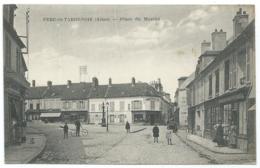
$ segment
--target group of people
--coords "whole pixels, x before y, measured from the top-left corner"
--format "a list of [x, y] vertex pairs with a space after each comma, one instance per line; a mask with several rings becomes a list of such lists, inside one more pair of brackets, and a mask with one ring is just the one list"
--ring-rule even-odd
[[[174, 129], [169, 126], [167, 126], [166, 134], [165, 134], [168, 146], [169, 145], [173, 145], [172, 143], [173, 133], [175, 133], [177, 131], [175, 127]], [[153, 131], [154, 143], [158, 143], [159, 132], [159, 128], [156, 124], [153, 128]]]
[[[67, 122], [64, 123], [66, 124], [62, 127], [63, 129], [64, 135], [64, 139], [68, 139], [68, 132], [69, 128]], [[80, 136], [80, 130], [81, 124], [79, 120], [76, 120], [75, 122], [76, 132], [76, 136]]]
[[[166, 137], [168, 145], [172, 145], [172, 141], [173, 133], [177, 131], [177, 128], [172, 128], [169, 126], [167, 126], [166, 135]], [[152, 132], [153, 130], [154, 143], [158, 143], [159, 133], [159, 127], [156, 125], [154, 126]], [[130, 133], [130, 125], [128, 121], [127, 120], [125, 127], [127, 133]]]
[[216, 125], [215, 126], [216, 132], [215, 139], [214, 137], [213, 142], [216, 142], [219, 147], [223, 146], [228, 145], [232, 148], [235, 148], [236, 147], [237, 127], [234, 122], [233, 120], [231, 123], [231, 125], [228, 125], [227, 140], [224, 139], [224, 129], [222, 125], [222, 121], [218, 121], [220, 122]]

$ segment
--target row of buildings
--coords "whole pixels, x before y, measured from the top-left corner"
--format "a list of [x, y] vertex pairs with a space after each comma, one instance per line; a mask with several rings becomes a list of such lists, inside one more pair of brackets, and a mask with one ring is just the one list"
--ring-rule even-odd
[[256, 107], [255, 102], [256, 95], [255, 72], [255, 23], [254, 18], [249, 24], [249, 17], [245, 10], [239, 9], [233, 20], [233, 36], [227, 41], [226, 34], [221, 28], [218, 32], [217, 28], [211, 35], [212, 42], [203, 41], [201, 44], [201, 54], [193, 74], [188, 77], [183, 77], [179, 78], [179, 87], [176, 92], [175, 96], [175, 100], [178, 105], [177, 111], [179, 115], [180, 125], [188, 128], [191, 133], [209, 139], [214, 139], [216, 131], [214, 127], [217, 123], [221, 121], [224, 127], [224, 138], [228, 138], [228, 131], [229, 127], [232, 123], [236, 125], [237, 129], [237, 148], [246, 151], [255, 151], [255, 130], [256, 125], [255, 114]]
[[25, 73], [27, 70], [27, 66], [26, 66], [23, 54], [22, 49], [26, 47], [22, 41], [17, 34], [16, 30], [14, 28], [14, 18], [15, 14], [14, 13], [17, 7], [16, 5], [3, 5], [3, 48], [4, 70], [4, 132], [5, 146], [16, 144], [21, 142], [24, 135], [23, 133], [24, 105], [26, 89], [30, 86], [25, 77]]
[[107, 85], [100, 85], [97, 78], [93, 77], [91, 82], [72, 83], [69, 79], [66, 85], [52, 85], [51, 81], [47, 81], [47, 86], [35, 86], [35, 81], [32, 82], [32, 87], [29, 88], [25, 104], [27, 120], [43, 120], [54, 121], [58, 120], [67, 121], [74, 121], [75, 119], [79, 119], [88, 123], [100, 124], [102, 122], [102, 118], [108, 119], [108, 123], [124, 123], [127, 121], [130, 123], [144, 123], [148, 124], [161, 123], [166, 123], [169, 115], [171, 115], [174, 107], [170, 99], [170, 95], [164, 92], [160, 81], [149, 84], [141, 82], [136, 82], [134, 77], [130, 83], [113, 84], [110, 77]]

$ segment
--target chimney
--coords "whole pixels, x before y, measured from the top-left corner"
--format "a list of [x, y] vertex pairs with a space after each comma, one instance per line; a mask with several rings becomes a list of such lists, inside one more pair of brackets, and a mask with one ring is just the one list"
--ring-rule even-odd
[[112, 80], [113, 79], [109, 78], [109, 85], [111, 88], [112, 84]]
[[93, 77], [92, 80], [92, 86], [97, 87], [98, 85], [98, 79], [95, 77]]
[[163, 91], [163, 89], [160, 78], [158, 78], [158, 91], [161, 92]]
[[180, 77], [178, 80], [178, 88], [179, 86], [179, 89], [182, 84], [188, 77]]
[[71, 80], [67, 80], [67, 88], [70, 88], [72, 83]]
[[233, 36], [235, 37], [241, 33], [246, 27], [248, 24], [248, 19], [249, 15], [245, 12], [247, 11], [243, 11], [242, 13], [242, 8], [240, 8], [239, 11], [238, 11], [233, 19]]
[[213, 31], [211, 35], [212, 39], [212, 49], [216, 51], [218, 51], [223, 50], [226, 46], [227, 41], [226, 40], [226, 32], [224, 32], [221, 28], [220, 31], [216, 31], [218, 30], [216, 28], [214, 32]]
[[206, 41], [207, 40], [203, 40], [203, 42], [201, 44], [201, 54], [202, 54], [206, 51], [211, 50], [211, 43]]
[[135, 86], [135, 79], [136, 78], [132, 77], [132, 83], [131, 81], [132, 86]]
[[48, 88], [51, 88], [52, 84], [52, 81], [48, 81], [47, 84]]
[[32, 80], [32, 87], [35, 87], [35, 80]]

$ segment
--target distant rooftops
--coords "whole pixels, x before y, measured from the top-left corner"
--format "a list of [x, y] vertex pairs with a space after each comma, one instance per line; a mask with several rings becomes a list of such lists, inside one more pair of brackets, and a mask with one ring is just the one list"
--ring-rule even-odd
[[64, 100], [76, 100], [92, 98], [109, 98], [132, 97], [138, 97], [142, 96], [153, 97], [161, 97], [160, 93], [152, 86], [146, 83], [141, 82], [135, 83], [135, 79], [134, 81], [133, 78], [131, 83], [112, 84], [111, 79], [109, 85], [99, 85], [96, 77], [94, 86], [93, 83], [72, 83], [71, 81], [66, 85], [53, 85], [48, 82], [49, 86], [42, 86], [36, 87], [34, 82], [34, 87], [30, 87], [28, 90], [27, 99], [60, 98]]

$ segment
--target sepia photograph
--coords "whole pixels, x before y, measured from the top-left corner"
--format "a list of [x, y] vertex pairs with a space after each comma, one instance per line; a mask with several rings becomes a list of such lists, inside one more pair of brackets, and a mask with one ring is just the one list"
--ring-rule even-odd
[[2, 4], [3, 56], [3, 138], [4, 164], [35, 164], [108, 165], [256, 165], [256, 69], [255, 46], [255, 4], [217, 4], [208, 5], [203, 4], [137, 5], [45, 4]]

